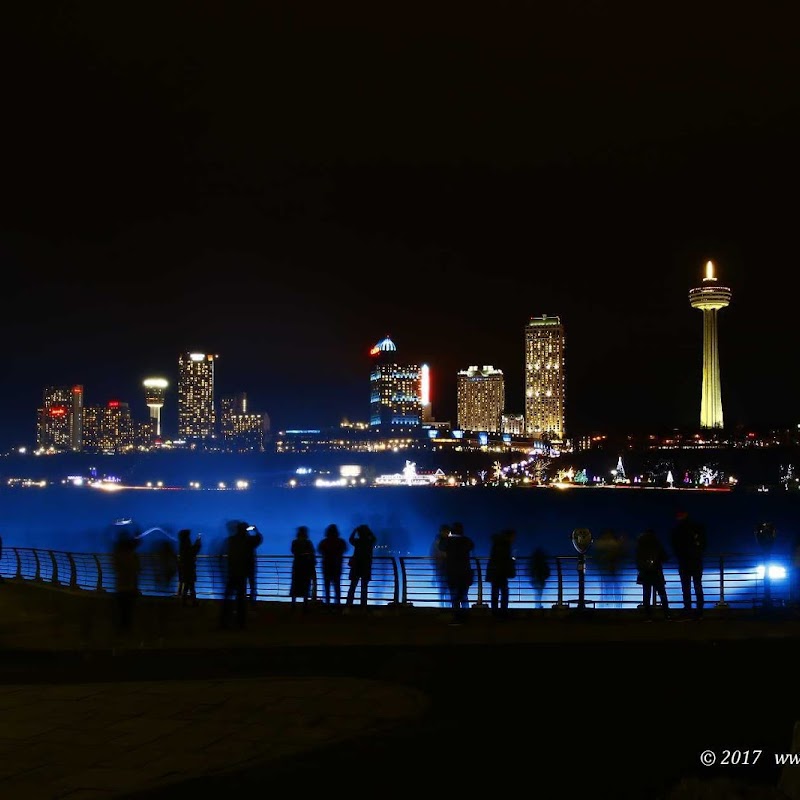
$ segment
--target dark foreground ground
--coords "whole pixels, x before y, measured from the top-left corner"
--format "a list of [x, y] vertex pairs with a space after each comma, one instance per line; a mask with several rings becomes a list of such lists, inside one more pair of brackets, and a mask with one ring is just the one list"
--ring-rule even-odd
[[[287, 607], [257, 610], [246, 631], [216, 632], [216, 608], [171, 609], [169, 621], [141, 607], [142, 628], [130, 641], [108, 640], [98, 626], [98, 605], [77, 607], [75, 598], [33, 587], [0, 585], [2, 683], [43, 683], [152, 681], [265, 676], [354, 677], [414, 687], [431, 699], [426, 712], [377, 735], [360, 736], [280, 760], [119, 797], [153, 800], [297, 792], [307, 795], [343, 791], [350, 797], [447, 795], [469, 797], [513, 793], [552, 798], [601, 797], [653, 799], [676, 798], [792, 797], [773, 755], [789, 751], [800, 708], [797, 679], [800, 620], [743, 614], [708, 618], [701, 622], [642, 622], [634, 612], [619, 616], [528, 616], [501, 623], [477, 613], [464, 628], [449, 627], [446, 616], [421, 609], [395, 614], [376, 608], [367, 616], [292, 615]], [[699, 756], [710, 749], [718, 760], [714, 767], [703, 767]], [[721, 766], [727, 750], [738, 765]]]

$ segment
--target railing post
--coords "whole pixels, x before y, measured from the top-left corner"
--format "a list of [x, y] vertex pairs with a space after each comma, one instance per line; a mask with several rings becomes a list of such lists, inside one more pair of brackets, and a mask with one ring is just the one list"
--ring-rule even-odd
[[561, 557], [556, 557], [557, 585], [557, 601], [554, 608], [566, 608], [568, 604], [564, 603], [563, 580], [563, 574], [561, 561]]
[[720, 599], [714, 606], [718, 608], [728, 608], [729, 604], [725, 600], [725, 587], [724, 564], [724, 555], [720, 553], [719, 562], [719, 571], [720, 593]]
[[74, 557], [72, 553], [67, 553], [68, 560], [70, 568], [69, 588], [74, 590], [78, 588], [77, 575], [77, 569]]
[[477, 600], [472, 606], [476, 608], [484, 608], [488, 606], [483, 597], [484, 590], [483, 589], [483, 578], [480, 561], [478, 557], [474, 557], [475, 571], [477, 582]]
[[50, 550], [47, 552], [49, 553], [52, 565], [52, 572], [51, 583], [54, 585], [60, 585], [59, 575], [58, 564], [54, 551]]
[[16, 562], [16, 570], [15, 579], [22, 579], [22, 570], [21, 559], [19, 549], [15, 547], [14, 551]]
[[35, 571], [33, 580], [37, 581], [41, 581], [41, 569], [39, 556], [38, 551], [34, 548], [32, 551], [34, 556], [35, 564]]
[[97, 568], [97, 577], [96, 592], [104, 592], [103, 581], [103, 576], [101, 562], [98, 554], [93, 554], [93, 558], [96, 564]]
[[400, 574], [398, 568], [397, 557], [392, 556], [391, 560], [393, 572], [394, 583], [393, 592], [393, 598], [387, 605], [394, 606], [399, 605], [400, 601]]
[[400, 573], [400, 596], [402, 605], [407, 606], [411, 606], [414, 605], [408, 601], [408, 578], [405, 560], [403, 557], [399, 557]]

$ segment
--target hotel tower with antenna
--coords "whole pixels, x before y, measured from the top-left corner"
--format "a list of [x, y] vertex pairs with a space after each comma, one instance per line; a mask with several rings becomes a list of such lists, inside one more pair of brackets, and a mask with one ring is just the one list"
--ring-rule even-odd
[[705, 275], [701, 286], [691, 289], [689, 293], [689, 301], [691, 306], [703, 312], [703, 341], [702, 386], [700, 425], [703, 429], [723, 429], [723, 418], [720, 377], [717, 320], [719, 310], [728, 306], [732, 296], [730, 288], [719, 285], [714, 273], [714, 264], [709, 260], [706, 264]]

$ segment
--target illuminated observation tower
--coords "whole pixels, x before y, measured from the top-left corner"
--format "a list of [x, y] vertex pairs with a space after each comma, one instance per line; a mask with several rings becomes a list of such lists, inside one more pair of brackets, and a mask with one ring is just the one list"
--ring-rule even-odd
[[153, 425], [153, 430], [156, 437], [161, 437], [161, 410], [164, 404], [164, 397], [168, 382], [162, 378], [149, 378], [144, 380], [143, 385], [146, 391], [146, 404], [150, 412], [150, 418]]
[[689, 291], [689, 301], [691, 306], [703, 311], [703, 358], [700, 426], [704, 429], [723, 429], [723, 416], [721, 394], [717, 324], [718, 311], [728, 306], [732, 295], [730, 288], [719, 285], [715, 276], [713, 263], [708, 260], [702, 285]]

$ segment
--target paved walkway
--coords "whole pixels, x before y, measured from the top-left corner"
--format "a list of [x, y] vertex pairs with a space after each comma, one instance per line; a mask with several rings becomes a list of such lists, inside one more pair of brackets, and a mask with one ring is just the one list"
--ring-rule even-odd
[[[297, 674], [248, 674], [226, 669], [235, 654], [249, 653], [265, 672], [287, 670], [287, 652], [334, 650], [353, 654], [352, 662], [371, 649], [392, 648], [401, 654], [411, 648], [453, 653], [453, 648], [582, 643], [751, 640], [800, 639], [800, 621], [793, 616], [780, 619], [742, 613], [726, 616], [710, 613], [702, 623], [644, 622], [635, 613], [556, 616], [537, 612], [500, 624], [479, 610], [465, 627], [450, 627], [448, 613], [430, 609], [375, 608], [364, 614], [292, 613], [287, 603], [256, 608], [244, 631], [217, 631], [215, 603], [192, 610], [164, 600], [140, 603], [137, 629], [127, 638], [114, 637], [109, 624], [108, 601], [7, 582], [0, 586], [0, 649], [0, 797], [16, 800], [98, 800], [125, 796], [178, 784], [191, 778], [220, 776], [272, 763], [341, 742], [379, 735], [425, 717], [431, 698], [405, 678], [414, 670], [414, 661], [397, 660], [395, 673], [369, 676], [369, 664], [345, 665], [342, 676], [323, 666], [313, 675], [313, 656]], [[138, 664], [146, 665], [147, 681], [135, 675]]]

